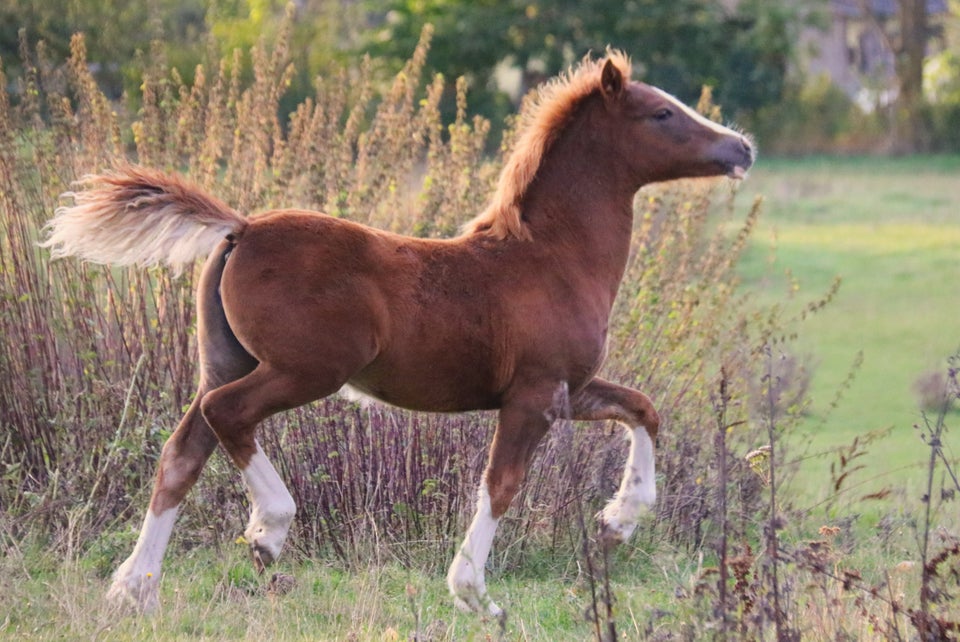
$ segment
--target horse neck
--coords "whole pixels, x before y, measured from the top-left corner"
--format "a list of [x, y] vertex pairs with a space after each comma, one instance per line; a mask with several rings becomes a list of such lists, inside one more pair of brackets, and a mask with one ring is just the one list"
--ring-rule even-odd
[[633, 199], [638, 188], [617, 164], [609, 162], [609, 148], [591, 131], [587, 115], [582, 113], [564, 132], [547, 153], [522, 202], [523, 215], [535, 242], [555, 249], [564, 261], [579, 267], [615, 295], [624, 271], [629, 254], [633, 217]]

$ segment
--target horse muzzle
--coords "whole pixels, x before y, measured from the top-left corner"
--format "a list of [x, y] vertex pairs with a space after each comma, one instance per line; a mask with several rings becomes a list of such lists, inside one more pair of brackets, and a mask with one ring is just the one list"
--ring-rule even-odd
[[747, 172], [753, 165], [756, 153], [755, 146], [747, 136], [737, 135], [723, 138], [712, 146], [714, 161], [721, 166], [723, 174], [733, 179], [740, 180], [746, 177]]

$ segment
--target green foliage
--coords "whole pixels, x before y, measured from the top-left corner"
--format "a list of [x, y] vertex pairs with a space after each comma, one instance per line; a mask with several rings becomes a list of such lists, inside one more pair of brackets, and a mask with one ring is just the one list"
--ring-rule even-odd
[[76, 33], [88, 34], [86, 61], [104, 93], [111, 99], [119, 98], [124, 91], [136, 91], [132, 70], [139, 52], [147, 52], [153, 39], [164, 38], [177, 45], [169, 48], [168, 53], [171, 63], [189, 70], [196, 64], [202, 51], [202, 37], [206, 30], [204, 22], [206, 0], [159, 0], [155, 2], [129, 2], [125, 0], [9, 0], [0, 7], [0, 55], [9, 76], [16, 78], [22, 75], [20, 48], [21, 34], [25, 43], [44, 42], [52, 60], [63, 60], [70, 54], [71, 38]]
[[[191, 84], [198, 64], [211, 58], [210, 47], [230, 61], [235, 51], [243, 53], [232, 64], [240, 64], [245, 81], [252, 76], [252, 62], [246, 55], [261, 38], [276, 39], [284, 23], [285, 13], [289, 8], [296, 16], [288, 43], [290, 59], [297, 61], [296, 74], [289, 79], [289, 90], [281, 99], [280, 110], [285, 117], [311, 93], [314, 77], [334, 69], [357, 38], [356, 32], [363, 20], [359, 6], [330, 0], [312, 0], [294, 5], [281, 0], [171, 0], [122, 2], [93, 0], [12, 0], [0, 7], [0, 56], [11, 79], [19, 79], [25, 70], [20, 63], [21, 38], [24, 43], [42, 42], [52, 60], [61, 60], [69, 56], [71, 36], [80, 32], [86, 35], [86, 59], [91, 73], [108, 99], [119, 100], [124, 94], [139, 99], [143, 61], [151, 56], [163, 55], [166, 66], [177, 69], [181, 77]], [[157, 41], [162, 41], [166, 46], [151, 53]]]
[[745, 119], [759, 140], [761, 148], [773, 154], [801, 155], [830, 152], [852, 152], [875, 151], [884, 142], [883, 123], [879, 114], [865, 114], [847, 95], [825, 75], [788, 84], [780, 102], [765, 105]]
[[[282, 121], [314, 92], [315, 78], [329, 76], [363, 55], [372, 55], [370, 74], [377, 84], [386, 83], [401, 68], [425, 25], [432, 23], [435, 33], [429, 72], [441, 72], [445, 81], [439, 109], [446, 122], [456, 117], [456, 80], [462, 77], [471, 94], [471, 112], [483, 115], [493, 126], [487, 150], [495, 150], [507, 116], [514, 112], [523, 94], [591, 51], [599, 52], [612, 45], [632, 54], [641, 77], [692, 103], [703, 86], [711, 86], [729, 118], [759, 134], [764, 149], [785, 153], [884, 151], [889, 142], [893, 113], [863, 114], [843, 98], [841, 90], [798, 73], [802, 29], [827, 23], [824, 0], [743, 0], [732, 4], [723, 0], [651, 0], [571, 2], [406, 0], [347, 2], [339, 0], [304, 0], [289, 4], [284, 0], [171, 0], [126, 2], [85, 0], [11, 0], [0, 7], [0, 54], [12, 82], [20, 81], [20, 31], [27, 42], [42, 42], [52, 61], [66, 57], [73, 33], [85, 32], [91, 73], [110, 101], [128, 95], [138, 108], [141, 71], [155, 41], [163, 41], [166, 63], [191, 85], [197, 64], [221, 57], [240, 67], [243, 81], [251, 81], [254, 66], [248, 54], [261, 37], [275, 39], [289, 10], [293, 15], [287, 47], [294, 68], [278, 107]], [[929, 146], [935, 151], [960, 149], [957, 102], [948, 96], [958, 77], [955, 56], [949, 48], [926, 62], [923, 120], [931, 128]]]
[[929, 59], [924, 67], [924, 92], [927, 99], [924, 116], [930, 127], [931, 147], [933, 151], [953, 151], [960, 150], [960, 56], [955, 51], [947, 50]]
[[924, 93], [928, 101], [934, 104], [955, 104], [960, 103], [960, 54], [951, 50], [946, 50], [927, 59], [924, 68]]
[[608, 0], [541, 2], [449, 2], [442, 0], [394, 0], [388, 3], [370, 3], [372, 11], [383, 18], [367, 37], [366, 49], [376, 56], [402, 60], [426, 22], [434, 24], [436, 32], [433, 48], [436, 68], [449, 79], [465, 75], [470, 81], [474, 105], [496, 122], [512, 109], [498, 86], [497, 66], [502, 63], [522, 73], [521, 93], [561, 71], [590, 51], [601, 52], [608, 46], [622, 48], [632, 56], [645, 81], [661, 86], [688, 102], [695, 100], [704, 85], [714, 86], [717, 99], [732, 116], [780, 100], [798, 31], [809, 15], [814, 2], [754, 1], [740, 2], [731, 10], [728, 3], [706, 0], [612, 2]]

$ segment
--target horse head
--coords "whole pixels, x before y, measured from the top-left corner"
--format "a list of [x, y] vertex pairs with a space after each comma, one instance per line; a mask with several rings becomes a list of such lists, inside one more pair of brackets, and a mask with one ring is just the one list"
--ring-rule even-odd
[[625, 78], [622, 71], [612, 59], [607, 59], [601, 73], [601, 90], [606, 114], [614, 120], [615, 134], [609, 138], [610, 150], [624, 161], [637, 185], [679, 178], [711, 176], [727, 176], [737, 179], [743, 178], [755, 159], [755, 147], [747, 137], [731, 129], [709, 120], [661, 89]]

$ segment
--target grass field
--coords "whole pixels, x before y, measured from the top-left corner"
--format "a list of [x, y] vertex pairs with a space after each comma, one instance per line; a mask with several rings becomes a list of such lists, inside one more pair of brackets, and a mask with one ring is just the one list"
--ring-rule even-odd
[[[743, 188], [744, 196], [764, 195], [764, 215], [742, 267], [744, 286], [768, 304], [782, 300], [792, 278], [797, 283], [796, 307], [819, 296], [837, 276], [843, 281], [838, 295], [829, 305], [800, 325], [796, 350], [814, 366], [811, 413], [793, 439], [800, 455], [808, 441], [810, 454], [847, 444], [871, 431], [890, 429], [889, 435], [869, 445], [860, 478], [863, 495], [887, 486], [904, 487], [909, 496], [918, 497], [927, 451], [913, 426], [923, 420], [913, 386], [922, 374], [947, 368], [946, 359], [960, 347], [960, 156], [904, 159], [818, 158], [799, 161], [761, 160]], [[808, 459], [798, 479], [800, 494], [816, 499], [828, 484], [829, 458]], [[828, 409], [860, 352], [864, 361], [836, 409]]]
[[[130, 616], [102, 600], [106, 581], [81, 560], [64, 562], [49, 557], [38, 567], [38, 553], [30, 553], [29, 581], [13, 581], [24, 574], [16, 565], [16, 555], [1, 559], [0, 640], [234, 640], [467, 641], [514, 640], [578, 642], [597, 638], [595, 626], [586, 617], [593, 599], [585, 570], [572, 560], [565, 563], [547, 555], [519, 569], [495, 569], [487, 576], [491, 592], [508, 613], [505, 621], [458, 611], [451, 603], [442, 575], [386, 563], [345, 570], [325, 563], [288, 556], [274, 568], [295, 578], [292, 588], [282, 595], [272, 594], [253, 573], [242, 546], [228, 551], [196, 550], [183, 554], [175, 545], [167, 559], [158, 612], [148, 616]], [[612, 558], [611, 587], [615, 598], [614, 611], [618, 640], [710, 639], [711, 631], [700, 623], [715, 598], [709, 589], [716, 572], [702, 556], [645, 540], [620, 549]], [[841, 630], [859, 640], [883, 640], [852, 600], [819, 607], [830, 595], [818, 595], [813, 583], [804, 593], [804, 607], [790, 606], [791, 614], [807, 639], [837, 639], [836, 632]], [[893, 564], [870, 570], [871, 576], [890, 570], [890, 587], [897, 592], [916, 592], [918, 569]]]

